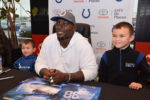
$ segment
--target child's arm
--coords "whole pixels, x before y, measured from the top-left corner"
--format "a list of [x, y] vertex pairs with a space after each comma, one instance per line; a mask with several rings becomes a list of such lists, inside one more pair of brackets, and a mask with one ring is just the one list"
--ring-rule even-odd
[[13, 68], [16, 68], [17, 70], [18, 66], [18, 61], [15, 61], [13, 65]]
[[150, 79], [150, 68], [148, 64], [145, 56], [144, 57], [141, 62], [140, 62], [138, 66], [139, 66], [140, 71], [141, 71], [139, 76], [139, 80], [138, 81], [140, 82], [132, 82], [129, 84], [129, 88], [138, 90], [142, 88], [143, 87], [142, 83], [143, 84], [147, 83], [148, 79], [149, 77]]
[[145, 56], [140, 63], [139, 65], [141, 73], [140, 71], [139, 80], [139, 82], [143, 84], [147, 84], [148, 83], [148, 79], [150, 79], [150, 66], [149, 66], [147, 61]]
[[129, 88], [138, 90], [142, 88], [142, 84], [140, 83], [132, 82], [129, 84]]

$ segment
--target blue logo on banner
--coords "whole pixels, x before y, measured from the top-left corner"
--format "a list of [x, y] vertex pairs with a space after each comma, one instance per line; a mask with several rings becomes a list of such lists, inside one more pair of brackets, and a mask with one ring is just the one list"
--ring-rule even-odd
[[85, 9], [83, 9], [82, 13], [82, 17], [86, 19], [90, 17], [90, 9], [86, 10], [88, 11], [88, 15], [86, 16], [84, 15], [85, 11]]
[[124, 1], [122, 0], [115, 0], [119, 2]]
[[61, 0], [54, 0], [58, 3], [61, 3], [63, 1]]

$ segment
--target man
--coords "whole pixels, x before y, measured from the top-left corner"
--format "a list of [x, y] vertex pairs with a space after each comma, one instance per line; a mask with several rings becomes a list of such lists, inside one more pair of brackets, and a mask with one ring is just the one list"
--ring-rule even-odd
[[35, 65], [35, 69], [38, 74], [44, 77], [45, 80], [50, 83], [55, 84], [62, 82], [77, 81], [87, 81], [92, 80], [96, 77], [98, 68], [96, 62], [95, 56], [93, 52], [93, 50], [91, 46], [87, 40], [81, 34], [77, 32], [75, 32], [76, 28], [75, 23], [75, 18], [73, 14], [69, 12], [64, 12], [59, 15], [51, 18], [52, 21], [56, 21], [56, 33], [52, 34], [49, 35], [44, 41], [40, 52]]

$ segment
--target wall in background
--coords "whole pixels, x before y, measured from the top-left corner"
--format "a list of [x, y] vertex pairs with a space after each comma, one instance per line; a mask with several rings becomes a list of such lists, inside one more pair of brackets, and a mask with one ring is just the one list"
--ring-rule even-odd
[[135, 39], [135, 49], [142, 52], [144, 54], [145, 54], [149, 63], [150, 66], [150, 0], [139, 0], [138, 7], [137, 17], [136, 24]]

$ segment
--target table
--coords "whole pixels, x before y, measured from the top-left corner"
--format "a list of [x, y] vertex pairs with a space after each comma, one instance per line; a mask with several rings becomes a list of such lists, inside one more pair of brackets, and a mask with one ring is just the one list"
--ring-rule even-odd
[[144, 89], [138, 90], [134, 90], [130, 89], [127, 87], [123, 86], [119, 86], [106, 83], [97, 83], [93, 82], [91, 85], [91, 82], [85, 82], [87, 83], [82, 83], [86, 85], [86, 84], [89, 85], [102, 87], [100, 88], [102, 89], [101, 92], [100, 100], [149, 100], [150, 98], [150, 88], [146, 87], [142, 88]]
[[[19, 86], [19, 82], [23, 81], [28, 78], [35, 76], [38, 76], [34, 73], [23, 71], [18, 70], [14, 69], [12, 69], [8, 72], [4, 73], [1, 75], [0, 76], [1, 79], [3, 77], [14, 76], [14, 78], [12, 78], [4, 80], [0, 80], [0, 95], [17, 86], [18, 84]], [[6, 69], [7, 68], [3, 69], [6, 70]]]
[[[119, 86], [105, 83], [89, 82], [79, 82], [79, 84], [89, 85], [93, 86], [97, 86], [102, 88], [101, 94], [100, 96], [100, 100], [149, 100], [150, 98], [150, 88], [144, 88], [140, 90], [139, 91], [130, 89], [127, 87]], [[20, 82], [28, 78], [37, 76], [37, 74], [23, 71], [21, 71], [14, 69], [10, 69], [12, 70], [8, 72], [1, 75], [0, 74], [0, 79], [1, 77], [12, 76], [13, 74], [14, 78], [9, 79], [5, 80], [1, 80], [0, 83], [0, 95], [1, 95], [11, 89], [17, 86], [19, 82]]]

